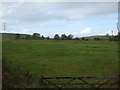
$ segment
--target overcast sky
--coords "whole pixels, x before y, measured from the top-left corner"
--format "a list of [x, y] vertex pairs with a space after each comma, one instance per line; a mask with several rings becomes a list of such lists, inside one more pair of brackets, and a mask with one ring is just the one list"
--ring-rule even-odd
[[33, 34], [34, 32], [39, 33], [42, 35], [47, 36], [53, 37], [56, 34], [67, 34], [65, 35], [71, 34], [75, 36], [73, 37], [78, 37], [96, 35], [104, 35], [107, 33], [111, 34], [111, 30], [113, 30], [114, 34], [117, 34], [117, 30], [116, 25], [118, 21], [118, 3], [116, 2], [71, 2], [20, 2], [16, 3], [10, 2], [6, 2], [2, 3], [2, 10], [0, 10], [0, 16], [2, 16], [2, 22], [6, 22], [6, 31], [1, 30], [0, 32], [18, 33]]

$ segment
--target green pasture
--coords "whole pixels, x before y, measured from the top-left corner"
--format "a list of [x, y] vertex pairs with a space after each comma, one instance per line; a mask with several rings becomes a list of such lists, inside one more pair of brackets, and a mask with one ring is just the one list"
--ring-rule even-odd
[[118, 74], [118, 46], [117, 42], [109, 41], [89, 41], [65, 40], [66, 41], [61, 40], [55, 41], [57, 40], [3, 40], [2, 44], [3, 48], [2, 52], [2, 56], [5, 57], [7, 61], [11, 61], [13, 63], [10, 65], [18, 65], [26, 71], [28, 70], [37, 77], [42, 76], [40, 75], [49, 76], [113, 76]]

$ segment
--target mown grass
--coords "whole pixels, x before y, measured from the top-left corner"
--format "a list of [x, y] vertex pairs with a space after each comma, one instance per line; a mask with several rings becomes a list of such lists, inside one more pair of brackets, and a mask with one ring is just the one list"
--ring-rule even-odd
[[21, 68], [25, 71], [29, 71], [37, 78], [38, 78], [42, 75], [47, 76], [113, 76], [118, 74], [118, 46], [117, 42], [109, 41], [87, 41], [67, 40], [64, 41], [62, 40], [55, 41], [57, 40], [3, 40], [3, 50], [2, 54], [6, 59], [7, 60], [12, 62], [12, 65], [20, 65]]

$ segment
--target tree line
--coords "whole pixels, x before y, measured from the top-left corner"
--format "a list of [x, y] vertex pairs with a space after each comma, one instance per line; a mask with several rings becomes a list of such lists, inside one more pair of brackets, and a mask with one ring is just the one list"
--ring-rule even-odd
[[49, 36], [45, 37], [42, 35], [42, 36], [38, 33], [33, 33], [33, 35], [26, 35], [26, 37], [25, 38], [21, 38], [21, 35], [20, 34], [16, 34], [15, 39], [17, 40], [21, 39], [30, 40], [39, 40], [44, 39], [51, 40], [49, 39], [60, 40], [72, 40], [73, 39], [73, 35], [71, 35], [71, 34], [67, 36], [68, 35], [63, 34], [60, 36], [59, 34], [55, 34], [54, 37], [55, 38], [50, 38]]
[[[48, 37], [50, 36], [44, 37], [42, 34], [42, 36], [38, 33], [33, 33], [33, 35], [26, 35], [26, 37], [22, 38], [21, 39], [21, 34], [16, 34], [15, 37], [16, 40], [24, 39], [25, 40], [45, 40], [43, 39], [50, 40], [86, 40], [87, 41], [92, 39], [84, 38], [86, 37], [78, 38], [79, 37], [73, 38], [73, 35], [72, 34], [66, 35], [67, 34], [58, 35], [60, 34], [55, 34], [53, 38]], [[106, 40], [114, 41], [116, 41], [120, 40], [120, 35], [112, 36], [111, 36], [108, 34], [106, 34], [106, 38], [109, 38]], [[98, 37], [94, 37], [93, 40], [97, 41], [101, 40], [105, 40], [106, 39], [102, 39]]]

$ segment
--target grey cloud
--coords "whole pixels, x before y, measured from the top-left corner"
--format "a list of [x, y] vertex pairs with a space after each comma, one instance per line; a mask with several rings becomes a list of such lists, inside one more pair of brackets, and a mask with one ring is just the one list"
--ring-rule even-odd
[[91, 18], [96, 17], [103, 16], [116, 13], [117, 15], [117, 3], [111, 2], [102, 2], [104, 3], [98, 2], [84, 2], [86, 3], [78, 2], [65, 2], [61, 3], [55, 2], [46, 3], [40, 2], [33, 3], [28, 2], [24, 3], [7, 3], [7, 2], [3, 4], [3, 18], [5, 19], [16, 20], [18, 22], [32, 23], [33, 22], [40, 22], [52, 20], [58, 19], [56, 20], [77, 20]]

